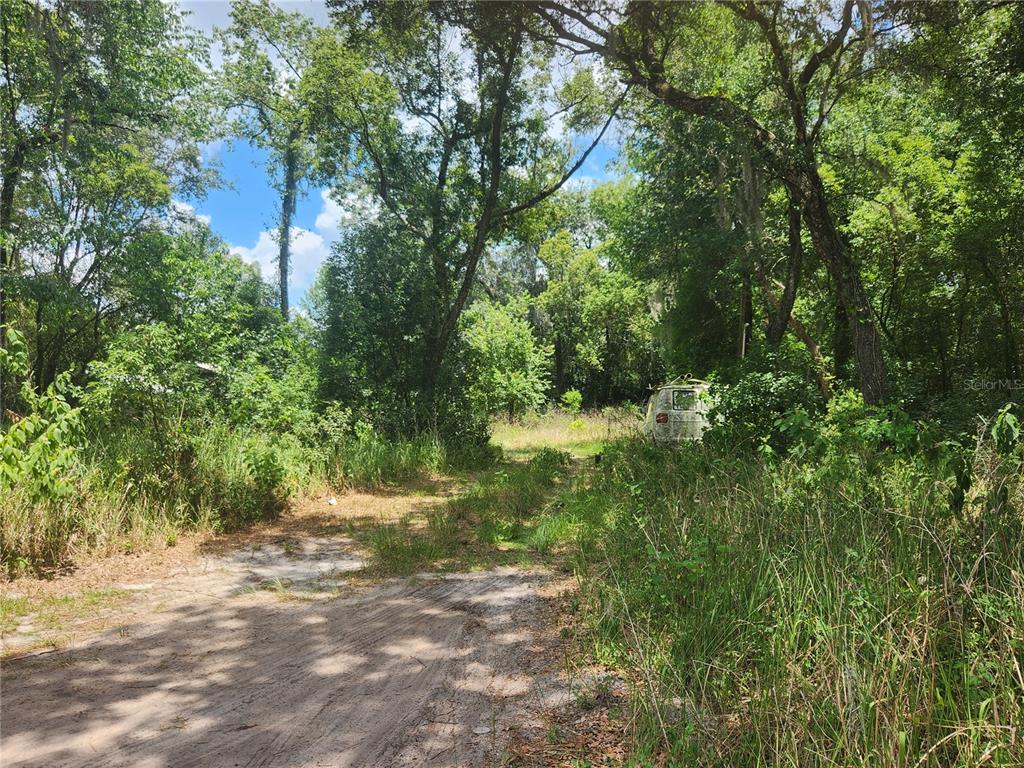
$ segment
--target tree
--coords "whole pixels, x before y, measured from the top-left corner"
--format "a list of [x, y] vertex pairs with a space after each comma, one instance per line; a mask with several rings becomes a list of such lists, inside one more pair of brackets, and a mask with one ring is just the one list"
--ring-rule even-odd
[[338, 3], [333, 4], [340, 22], [363, 30], [378, 29], [367, 45], [375, 70], [385, 75], [396, 85], [398, 101], [391, 113], [381, 120], [363, 110], [359, 141], [362, 166], [359, 182], [373, 188], [386, 215], [418, 245], [427, 277], [431, 311], [422, 335], [423, 377], [418, 387], [424, 417], [428, 423], [434, 418], [438, 386], [458, 323], [474, 288], [482, 254], [507, 231], [518, 215], [544, 201], [562, 187], [600, 140], [612, 119], [608, 116], [587, 149], [572, 162], [562, 141], [547, 134], [549, 99], [554, 98], [544, 67], [551, 54], [549, 45], [536, 43], [528, 32], [533, 20], [516, 5], [441, 3]]
[[195, 60], [201, 57], [194, 40], [183, 32], [179, 16], [173, 7], [158, 3], [113, 2], [99, 3], [59, 0], [44, 4], [18, 0], [0, 0], [0, 61], [2, 76], [0, 103], [0, 239], [0, 347], [10, 318], [10, 295], [7, 287], [20, 272], [21, 237], [17, 227], [19, 190], [58, 164], [71, 151], [80, 151], [93, 142], [116, 142], [139, 131], [166, 130], [202, 119], [202, 110], [185, 109], [184, 94], [199, 87], [202, 74]]
[[475, 302], [463, 316], [470, 404], [488, 417], [504, 414], [511, 418], [542, 406], [549, 384], [548, 376], [551, 350], [539, 344], [526, 318], [527, 301], [525, 296], [518, 296], [504, 305], [485, 300]]
[[547, 286], [536, 300], [550, 326], [549, 336], [554, 354], [555, 393], [559, 395], [570, 389], [580, 390], [588, 402], [610, 404], [626, 399], [637, 399], [660, 374], [660, 359], [656, 351], [653, 336], [654, 322], [648, 302], [650, 285], [629, 275], [608, 258], [614, 251], [613, 234], [591, 249], [579, 249], [574, 246], [568, 232], [563, 230], [541, 245], [540, 256], [548, 276]]
[[[353, 102], [366, 96], [360, 60], [338, 38], [334, 30], [318, 28], [305, 14], [283, 11], [269, 0], [239, 0], [231, 6], [232, 25], [219, 36], [224, 48], [224, 61], [220, 74], [226, 107], [237, 116], [234, 132], [269, 153], [268, 168], [281, 199], [278, 232], [278, 286], [280, 310], [287, 320], [289, 312], [288, 282], [291, 230], [299, 189], [304, 179], [328, 179], [336, 168], [330, 161], [343, 161], [348, 153], [347, 142]], [[325, 152], [317, 152], [317, 139], [330, 136], [330, 148]]]
[[89, 362], [101, 352], [110, 332], [146, 312], [144, 305], [153, 297], [152, 290], [165, 276], [163, 261], [167, 250], [163, 245], [169, 227], [186, 224], [188, 217], [173, 210], [172, 189], [184, 190], [202, 176], [197, 167], [199, 155], [194, 143], [183, 137], [173, 142], [142, 131], [130, 137], [103, 130], [91, 139], [68, 148], [61, 159], [22, 188], [17, 221], [21, 267], [19, 277], [12, 284], [19, 298], [21, 324], [30, 342], [36, 386], [42, 392], [59, 372], [70, 368], [81, 379]]
[[[621, 13], [613, 6], [598, 2], [584, 8], [560, 2], [534, 2], [530, 7], [548, 25], [550, 41], [577, 54], [598, 54], [628, 82], [645, 88], [652, 97], [674, 110], [717, 122], [753, 148], [768, 173], [784, 182], [799, 198], [803, 218], [818, 255], [826, 264], [849, 322], [864, 397], [868, 403], [880, 403], [888, 394], [887, 372], [879, 332], [862, 278], [838, 229], [820, 166], [820, 144], [829, 116], [851, 84], [864, 72], [870, 47], [892, 28], [887, 4], [859, 4], [854, 0], [845, 0], [839, 19], [830, 18], [825, 8], [814, 5], [743, 2], [668, 4], [630, 2]], [[763, 98], [744, 103], [720, 87], [721, 60], [729, 56], [750, 57], [762, 66]], [[696, 36], [717, 41], [695, 56], [686, 46]]]
[[319, 274], [311, 294], [311, 316], [320, 333], [320, 393], [326, 399], [340, 401], [360, 412], [384, 434], [407, 436], [419, 430], [423, 416], [417, 394], [426, 375], [423, 339], [434, 311], [430, 271], [425, 268], [423, 252], [417, 240], [393, 218], [383, 217], [365, 222], [344, 232]]

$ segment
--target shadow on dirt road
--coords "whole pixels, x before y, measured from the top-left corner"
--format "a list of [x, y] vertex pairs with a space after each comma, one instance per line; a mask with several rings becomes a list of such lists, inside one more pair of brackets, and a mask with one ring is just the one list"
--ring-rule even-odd
[[72, 648], [6, 661], [3, 672], [2, 762], [6, 766], [476, 766], [500, 764], [510, 725], [519, 727], [557, 695], [558, 684], [533, 632], [544, 573], [505, 568], [476, 573], [430, 576], [350, 589], [347, 595], [260, 588], [259, 584], [320, 584], [325, 577], [360, 566], [339, 539], [304, 540], [294, 552], [262, 548], [230, 554], [202, 572], [152, 586], [149, 612], [135, 613], [134, 623], [107, 631]]

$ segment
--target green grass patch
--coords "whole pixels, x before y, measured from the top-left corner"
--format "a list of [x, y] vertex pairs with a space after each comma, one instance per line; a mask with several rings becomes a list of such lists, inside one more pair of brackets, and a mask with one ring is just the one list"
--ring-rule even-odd
[[572, 462], [568, 454], [545, 448], [528, 461], [503, 464], [474, 480], [459, 495], [427, 515], [425, 519], [405, 520], [397, 524], [383, 525], [373, 531], [368, 541], [373, 555], [372, 568], [381, 574], [402, 575], [429, 568], [450, 570], [480, 567], [522, 560], [524, 553], [530, 551], [528, 541], [541, 516], [544, 506], [560, 484], [569, 476]]
[[5, 634], [12, 631], [19, 625], [21, 618], [29, 612], [29, 601], [27, 597], [21, 596], [16, 597], [0, 596], [0, 633]]
[[529, 414], [515, 420], [498, 420], [491, 424], [491, 442], [511, 458], [525, 461], [545, 448], [568, 453], [577, 458], [589, 458], [599, 453], [606, 442], [626, 436], [639, 429], [641, 420], [636, 413], [624, 408], [608, 408], [600, 411], [590, 411], [577, 414], [556, 410], [543, 414]]

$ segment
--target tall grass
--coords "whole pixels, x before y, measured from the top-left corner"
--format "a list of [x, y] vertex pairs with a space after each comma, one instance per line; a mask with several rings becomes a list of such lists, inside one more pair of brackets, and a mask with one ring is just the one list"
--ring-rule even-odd
[[437, 437], [426, 435], [412, 440], [391, 441], [372, 433], [361, 439], [354, 439], [338, 445], [327, 460], [327, 475], [337, 486], [362, 487], [377, 487], [392, 483], [410, 480], [423, 475], [440, 473], [449, 467], [448, 452], [445, 445]]
[[812, 463], [794, 459], [763, 461], [690, 445], [673, 454], [628, 441], [609, 448], [599, 469], [551, 507], [549, 524], [557, 535], [574, 536], [589, 640], [598, 659], [623, 670], [637, 692], [637, 752], [668, 754], [671, 764], [721, 766], [957, 766], [1022, 764], [1024, 745], [1019, 729], [1024, 707], [1024, 551], [1021, 538], [1024, 495], [1019, 463], [1001, 458], [985, 443], [971, 456], [968, 492], [955, 460], [923, 456], [832, 454]]
[[195, 434], [147, 436], [144, 432], [93, 438], [79, 455], [69, 477], [70, 492], [43, 500], [18, 487], [4, 496], [0, 520], [0, 565], [11, 574], [63, 565], [87, 553], [133, 550], [160, 542], [173, 543], [180, 532], [233, 530], [277, 515], [293, 497], [326, 488], [371, 488], [443, 472], [455, 466], [482, 465], [494, 460], [493, 450], [449, 449], [432, 437], [392, 442], [374, 435], [347, 439], [331, 445], [307, 446], [291, 435], [266, 435], [213, 423]]
[[96, 554], [135, 549], [160, 541], [172, 543], [182, 531], [232, 529], [278, 513], [292, 493], [309, 480], [312, 470], [309, 458], [294, 445], [215, 425], [191, 440], [173, 444], [145, 443], [145, 435], [116, 436], [94, 441], [79, 456], [69, 478], [71, 491], [51, 498], [34, 497], [16, 487], [5, 500], [0, 530], [3, 566], [11, 573], [62, 565], [87, 552]]

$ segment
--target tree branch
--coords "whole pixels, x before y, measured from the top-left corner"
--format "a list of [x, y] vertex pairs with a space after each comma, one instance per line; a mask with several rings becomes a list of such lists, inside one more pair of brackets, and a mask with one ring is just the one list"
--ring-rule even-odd
[[499, 218], [507, 218], [538, 204], [559, 190], [585, 162], [591, 153], [601, 141], [608, 128], [615, 117], [628, 92], [628, 87], [614, 104], [610, 113], [594, 141], [590, 145], [581, 155], [569, 170], [564, 173], [557, 183], [538, 193], [521, 203], [506, 209], [499, 214]]
[[819, 68], [839, 51], [849, 31], [852, 27], [854, 0], [845, 0], [840, 28], [826, 44], [825, 46], [813, 54], [799, 76], [799, 84], [801, 89], [805, 89]]
[[377, 192], [391, 213], [410, 231], [419, 237], [426, 239], [426, 234], [411, 223], [399, 208], [391, 193], [383, 160], [379, 154], [374, 148], [371, 137], [371, 132], [368, 121], [362, 109], [356, 104], [356, 108], [359, 113], [362, 125], [360, 143], [370, 159], [375, 171]]

